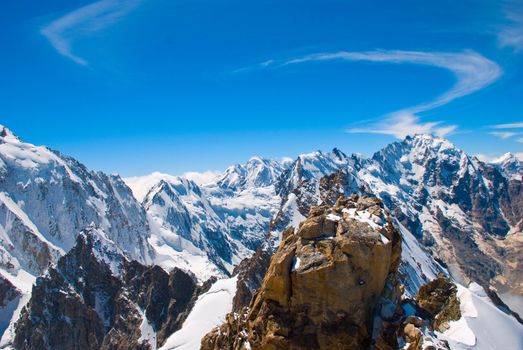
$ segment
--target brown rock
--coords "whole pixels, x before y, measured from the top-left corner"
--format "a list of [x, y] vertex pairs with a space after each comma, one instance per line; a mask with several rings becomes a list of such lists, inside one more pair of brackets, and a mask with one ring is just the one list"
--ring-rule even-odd
[[[372, 322], [378, 300], [383, 293], [386, 282], [397, 274], [396, 254], [401, 253], [401, 242], [399, 233], [387, 232], [395, 229], [389, 224], [380, 229], [391, 239], [384, 244], [379, 232], [367, 224], [347, 216], [340, 219], [339, 225], [349, 228], [343, 235], [326, 236], [326, 232], [336, 228], [337, 221], [325, 218], [331, 211], [341, 212], [341, 207], [331, 209], [323, 208], [311, 210], [311, 216], [301, 224], [297, 235], [286, 235], [272, 259], [269, 268], [260, 288], [255, 295], [245, 316], [226, 323], [206, 336], [202, 341], [202, 349], [241, 349], [247, 341], [251, 349], [367, 349], [371, 346]], [[354, 201], [338, 199], [338, 206], [355, 207]], [[375, 206], [377, 201], [368, 201]]]
[[356, 206], [357, 210], [364, 210], [370, 208], [374, 206], [378, 206], [379, 208], [383, 208], [383, 204], [382, 203], [378, 198], [374, 197], [360, 197], [357, 202]]
[[325, 214], [320, 215], [311, 217], [299, 225], [298, 234], [299, 236], [305, 239], [313, 239], [319, 237], [323, 235], [323, 224], [325, 220]]
[[315, 239], [323, 236], [330, 235], [334, 235], [336, 231], [337, 224], [337, 220], [332, 220], [324, 210], [320, 215], [319, 212], [314, 212], [314, 208], [310, 211], [319, 215], [312, 216], [300, 224], [297, 234], [304, 239]]
[[422, 333], [415, 325], [411, 323], [407, 323], [407, 324], [404, 328], [405, 339], [410, 343], [419, 343], [421, 339]]
[[461, 316], [459, 300], [457, 297], [457, 286], [441, 273], [437, 278], [421, 287], [415, 299], [418, 306], [426, 312], [432, 319], [432, 325], [434, 329], [442, 332], [448, 329], [448, 323], [453, 320], [458, 320]]
[[309, 213], [309, 217], [312, 217], [319, 216], [325, 213], [329, 207], [330, 206], [324, 205], [320, 205], [318, 206], [314, 206], [310, 208]]

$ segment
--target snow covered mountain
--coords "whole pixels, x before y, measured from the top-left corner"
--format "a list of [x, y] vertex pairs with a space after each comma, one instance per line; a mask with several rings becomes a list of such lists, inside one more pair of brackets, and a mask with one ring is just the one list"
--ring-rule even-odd
[[465, 153], [446, 140], [426, 135], [418, 135], [390, 145], [375, 154], [371, 159], [363, 160], [357, 165], [359, 178], [368, 185], [372, 193], [381, 198], [392, 213], [426, 247], [447, 266], [457, 280], [465, 284], [473, 280], [486, 287], [495, 287], [499, 293], [514, 293], [522, 296], [521, 262], [516, 253], [520, 246], [517, 242], [522, 230], [521, 181], [515, 178], [515, 173], [506, 177], [499, 167], [483, 163]]
[[[261, 281], [286, 227], [297, 227], [308, 215], [311, 208], [322, 203], [333, 204], [340, 195], [349, 196], [354, 193], [381, 198], [402, 233], [403, 241], [402, 263], [399, 268], [406, 293], [411, 296], [439, 272], [448, 273], [464, 287], [474, 280], [485, 290], [473, 289], [480, 299], [488, 293], [502, 309], [504, 302], [521, 314], [523, 270], [520, 251], [523, 247], [523, 193], [521, 161], [509, 154], [496, 164], [487, 164], [469, 156], [446, 140], [426, 135], [417, 135], [389, 145], [367, 159], [357, 155], [347, 156], [336, 148], [331, 152], [315, 152], [298, 156], [295, 160], [270, 160], [255, 156], [244, 163], [231, 166], [223, 172], [193, 173], [176, 176], [158, 173], [122, 180], [119, 176], [90, 171], [76, 160], [44, 147], [23, 142], [5, 127], [0, 127], [0, 297], [0, 348], [13, 345], [16, 330], [15, 323], [23, 306], [30, 302], [32, 286], [38, 276], [42, 276], [41, 288], [56, 284], [72, 298], [84, 282], [69, 280], [67, 276], [106, 265], [119, 288], [109, 289], [98, 280], [100, 290], [120, 292], [135, 321], [124, 326], [134, 330], [133, 341], [143, 344], [139, 331], [177, 345], [194, 335], [185, 325], [172, 339], [168, 339], [187, 316], [187, 324], [195, 324], [206, 307], [197, 300], [207, 303], [219, 295], [225, 297], [222, 307], [210, 308], [220, 314], [210, 315], [205, 327], [198, 327], [201, 337], [232, 308], [237, 311], [248, 303]], [[137, 296], [126, 298], [128, 293], [145, 287], [129, 284], [129, 265], [134, 260], [140, 265], [139, 280], [146, 284], [150, 267], [162, 282], [170, 279], [152, 267], [157, 264], [168, 274], [177, 268], [194, 276], [190, 293], [182, 295], [192, 299], [176, 310], [182, 316], [178, 321], [154, 320], [152, 328], [147, 328], [149, 316], [158, 311], [147, 311], [147, 316], [140, 316], [149, 305]], [[94, 241], [83, 259], [65, 258], [87, 231]], [[106, 334], [110, 327], [93, 333], [100, 342], [114, 340]], [[96, 311], [96, 303], [87, 300], [80, 307]], [[28, 322], [24, 331], [29, 334], [38, 326]], [[67, 269], [57, 266], [58, 261], [71, 261]], [[195, 315], [187, 314], [195, 301]], [[212, 287], [207, 279], [220, 278]], [[55, 332], [46, 325], [41, 332]], [[61, 317], [65, 309], [58, 309], [56, 317]], [[27, 316], [39, 312], [36, 306]], [[126, 334], [119, 327], [116, 334]]]
[[512, 153], [509, 152], [491, 162], [496, 165], [500, 170], [500, 171], [504, 173], [507, 178], [517, 180], [522, 180], [523, 168], [523, 162], [519, 157]]
[[[512, 156], [495, 165], [486, 164], [460, 150], [447, 140], [427, 135], [417, 135], [391, 144], [367, 159], [356, 155], [348, 156], [336, 149], [329, 153], [315, 152], [299, 156], [295, 161], [284, 164], [255, 157], [246, 164], [231, 166], [215, 181], [202, 186], [166, 186], [169, 180], [153, 189], [153, 196], [176, 196], [176, 200], [163, 200], [155, 204], [145, 203], [146, 210], [172, 237], [165, 240], [172, 242], [180, 236], [209, 256], [210, 264], [227, 274], [244, 258], [250, 256], [255, 248], [264, 242], [265, 233], [270, 231], [274, 238], [272, 243], [263, 243], [266, 249], [277, 246], [278, 238], [287, 225], [297, 226], [306, 216], [310, 208], [340, 194], [360, 193], [379, 196], [399, 222], [404, 226], [447, 267], [460, 282], [466, 284], [472, 280], [497, 289], [500, 294], [521, 295], [519, 267], [521, 263], [517, 256], [520, 236], [510, 234], [521, 231], [521, 182], [517, 180], [519, 160]], [[247, 216], [238, 215], [249, 211], [255, 215]], [[230, 211], [231, 203], [235, 203], [236, 211]]]
[[15, 277], [20, 269], [34, 275], [41, 274], [62, 255], [73, 247], [76, 237], [82, 230], [92, 225], [100, 228], [103, 235], [102, 239], [130, 258], [146, 263], [152, 262], [152, 251], [147, 243], [148, 229], [145, 211], [135, 199], [126, 185], [118, 176], [89, 171], [82, 164], [71, 158], [45, 147], [24, 143], [5, 127], [0, 126], [0, 266], [3, 275], [8, 274]]
[[98, 234], [100, 243], [97, 249], [100, 256], [108, 257], [114, 252], [145, 264], [150, 264], [153, 259], [153, 251], [147, 241], [149, 229], [146, 213], [119, 176], [90, 171], [75, 160], [43, 146], [36, 146], [22, 141], [5, 127], [0, 126], [0, 279], [13, 296], [2, 301], [2, 321], [0, 330], [3, 334], [12, 317], [17, 318], [16, 314], [28, 297], [35, 278], [43, 273], [74, 246], [77, 237], [83, 229], [91, 228]]
[[303, 181], [318, 180], [325, 175], [347, 165], [349, 160], [342, 152], [336, 150], [330, 153], [316, 152], [300, 156], [294, 161], [285, 160], [279, 161], [253, 157], [244, 164], [237, 164], [230, 167], [210, 181], [198, 184], [184, 176], [178, 177], [156, 173], [147, 176], [124, 179], [138, 199], [142, 199], [142, 205], [148, 214], [152, 231], [152, 236], [149, 241], [156, 251], [157, 263], [167, 268], [174, 266], [183, 267], [194, 272], [200, 278], [204, 280], [213, 275], [230, 275], [235, 267], [244, 259], [252, 255], [256, 248], [264, 241], [272, 219], [280, 209], [283, 200], [287, 200], [284, 194], [292, 190]]
[[217, 183], [220, 188], [231, 190], [236, 192], [251, 188], [260, 187], [265, 187], [273, 185], [289, 164], [288, 160], [279, 161], [264, 159], [255, 155], [255, 157], [250, 158], [246, 164], [236, 164], [226, 169], [222, 176], [218, 179]]

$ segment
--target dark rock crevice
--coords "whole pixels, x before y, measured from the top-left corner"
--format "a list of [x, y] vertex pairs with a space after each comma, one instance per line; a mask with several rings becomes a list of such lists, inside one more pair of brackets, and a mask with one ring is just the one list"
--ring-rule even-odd
[[115, 276], [107, 264], [99, 259], [94, 252], [98, 243], [93, 236], [87, 232], [78, 236], [76, 244], [73, 249], [60, 259], [55, 267], [50, 268], [47, 275], [38, 278], [33, 288], [31, 299], [21, 312], [21, 316], [15, 327], [15, 336], [13, 344], [15, 349], [151, 349], [148, 340], [141, 340], [141, 326], [144, 321], [143, 313], [156, 334], [157, 345], [161, 345], [169, 335], [180, 328], [199, 293], [209, 287], [210, 283], [198, 288], [194, 277], [176, 268], [169, 273], [157, 266], [145, 266], [137, 262], [123, 259], [119, 277]]

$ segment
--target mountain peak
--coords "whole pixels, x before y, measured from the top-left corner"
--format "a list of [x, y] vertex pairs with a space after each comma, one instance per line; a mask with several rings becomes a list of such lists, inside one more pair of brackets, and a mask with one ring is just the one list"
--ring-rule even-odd
[[339, 159], [343, 159], [347, 158], [347, 156], [346, 154], [336, 147], [334, 149], [333, 147], [332, 153], [338, 157]]
[[248, 160], [248, 163], [265, 163], [266, 161], [265, 159], [257, 155], [253, 156]]
[[402, 141], [398, 143], [393, 143], [385, 147], [383, 150], [388, 149], [396, 149], [397, 145], [404, 149], [404, 152], [415, 154], [419, 156], [422, 155], [426, 156], [429, 154], [463, 154], [463, 151], [459, 149], [450, 141], [441, 137], [428, 134], [416, 134], [412, 136], [408, 136]]
[[410, 143], [419, 143], [437, 145], [437, 146], [444, 145], [448, 146], [452, 148], [455, 148], [454, 144], [447, 139], [442, 137], [430, 134], [415, 134], [412, 136], [407, 136], [404, 140], [403, 142]]
[[151, 189], [162, 180], [164, 180], [167, 182], [175, 182], [180, 181], [178, 177], [164, 173], [156, 171], [148, 175], [141, 176], [129, 177], [123, 179], [127, 186], [131, 189], [134, 196], [139, 202], [143, 201], [146, 196]]
[[491, 165], [492, 164], [496, 166], [510, 179], [515, 179], [520, 180], [523, 178], [522, 173], [523, 175], [523, 161], [519, 159], [519, 154], [515, 154], [508, 152], [503, 155], [491, 161]]
[[236, 164], [226, 169], [226, 170], [218, 181], [218, 184], [223, 188], [238, 190], [247, 188], [264, 187], [275, 183], [276, 180], [283, 170], [285, 166], [284, 164], [277, 161], [271, 160], [257, 156], [253, 156], [244, 164]]
[[511, 152], [508, 152], [490, 162], [493, 164], [499, 164], [499, 165], [517, 162], [521, 162], [521, 161], [515, 154]]
[[20, 138], [14, 134], [11, 130], [4, 126], [0, 124], [0, 139], [13, 142], [21, 142]]

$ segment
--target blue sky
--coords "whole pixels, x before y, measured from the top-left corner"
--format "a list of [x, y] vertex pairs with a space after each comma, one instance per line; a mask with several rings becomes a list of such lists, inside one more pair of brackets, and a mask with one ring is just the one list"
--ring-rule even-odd
[[77, 158], [91, 168], [128, 176], [148, 173], [157, 170], [174, 174], [192, 170], [222, 169], [256, 154], [273, 158], [338, 147], [348, 153], [357, 152], [369, 155], [384, 145], [413, 132], [427, 132], [446, 136], [467, 152], [493, 157], [507, 151], [523, 152], [523, 1], [268, 1], [138, 0], [64, 1], [60, 0], [36, 1], [20, 0], [0, 3], [0, 47], [0, 121], [25, 140], [47, 145]]

